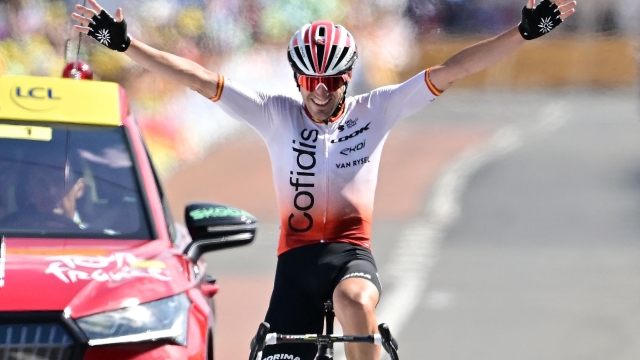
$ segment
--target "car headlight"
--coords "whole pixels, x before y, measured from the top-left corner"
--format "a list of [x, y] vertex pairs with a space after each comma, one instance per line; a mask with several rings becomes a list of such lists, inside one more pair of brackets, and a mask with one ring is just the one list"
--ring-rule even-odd
[[185, 347], [187, 334], [187, 322], [190, 302], [185, 293], [178, 295], [122, 309], [92, 315], [77, 319], [77, 323], [89, 339], [89, 346], [167, 339], [173, 341]]

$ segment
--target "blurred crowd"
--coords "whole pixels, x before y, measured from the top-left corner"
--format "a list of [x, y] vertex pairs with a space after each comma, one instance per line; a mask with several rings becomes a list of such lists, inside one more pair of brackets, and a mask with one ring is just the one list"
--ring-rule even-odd
[[[407, 0], [405, 14], [415, 26], [418, 34], [422, 36], [428, 36], [436, 34], [464, 35], [469, 34], [495, 34], [505, 30], [519, 22], [522, 7], [526, 1], [493, 0]], [[632, 32], [639, 30], [637, 26], [637, 17], [640, 13], [640, 7], [636, 0], [602, 0], [595, 2], [580, 2], [579, 10], [570, 22], [558, 28], [558, 32], [569, 32], [587, 34], [601, 34], [609, 36]]]
[[[460, 35], [495, 34], [517, 24], [524, 1], [486, 0], [327, 0], [321, 1], [271, 0], [104, 0], [100, 4], [113, 14], [118, 7], [123, 7], [131, 35], [155, 47], [188, 58], [212, 69], [242, 77], [244, 71], [258, 82], [280, 76], [280, 72], [266, 75], [257, 59], [277, 59], [282, 73], [286, 73], [285, 47], [293, 32], [303, 24], [318, 19], [328, 19], [344, 25], [354, 34], [360, 48], [359, 73], [354, 89], [365, 90], [373, 85], [398, 81], [397, 72], [415, 60], [413, 43], [421, 37], [436, 37], [451, 34]], [[182, 87], [147, 72], [134, 64], [125, 56], [107, 50], [85, 36], [80, 37], [72, 31], [70, 17], [75, 1], [17, 0], [0, 0], [0, 74], [59, 76], [66, 62], [77, 59], [88, 61], [99, 79], [119, 82], [127, 91], [152, 153], [162, 172], [166, 174], [180, 161], [197, 157], [210, 145], [220, 129], [208, 127], [207, 116], [208, 107], [197, 100]], [[599, 11], [593, 31], [613, 34], [621, 30], [618, 7], [606, 7], [607, 11]], [[576, 31], [583, 28], [578, 20], [570, 26], [564, 26], [563, 31]], [[295, 94], [295, 87], [288, 74], [288, 90]], [[613, 0], [602, 4], [614, 4]]]

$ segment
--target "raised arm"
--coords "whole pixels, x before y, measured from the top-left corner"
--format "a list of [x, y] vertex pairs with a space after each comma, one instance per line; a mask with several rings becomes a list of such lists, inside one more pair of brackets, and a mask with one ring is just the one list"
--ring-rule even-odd
[[549, 32], [567, 18], [575, 12], [576, 0], [543, 0], [537, 7], [534, 0], [528, 0], [527, 5], [523, 9], [522, 20], [519, 25], [497, 36], [468, 47], [452, 56], [441, 65], [432, 67], [429, 76], [431, 81], [438, 89], [443, 90], [447, 89], [456, 81], [483, 70], [516, 51], [527, 40], [533, 40]]
[[148, 70], [162, 75], [186, 86], [208, 98], [217, 96], [219, 75], [190, 60], [165, 52], [156, 49], [128, 36], [122, 9], [117, 9], [114, 20], [95, 0], [88, 0], [91, 9], [77, 4], [75, 8], [81, 15], [73, 13], [72, 18], [82, 24], [74, 26], [74, 30], [87, 34], [111, 49], [123, 52], [134, 61]]

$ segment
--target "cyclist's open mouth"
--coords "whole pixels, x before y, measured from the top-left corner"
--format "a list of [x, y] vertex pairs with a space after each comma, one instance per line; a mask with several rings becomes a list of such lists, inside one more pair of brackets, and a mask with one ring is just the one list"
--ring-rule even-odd
[[311, 101], [316, 105], [322, 107], [326, 106], [329, 103], [330, 99], [326, 99], [325, 101], [321, 101], [311, 98]]

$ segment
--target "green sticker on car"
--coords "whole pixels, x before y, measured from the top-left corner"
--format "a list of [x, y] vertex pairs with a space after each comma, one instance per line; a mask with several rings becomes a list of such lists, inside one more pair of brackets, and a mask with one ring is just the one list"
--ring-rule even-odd
[[206, 218], [215, 218], [237, 216], [251, 216], [248, 212], [234, 208], [230, 207], [211, 207], [209, 208], [203, 208], [194, 210], [189, 213], [193, 220], [200, 220]]

